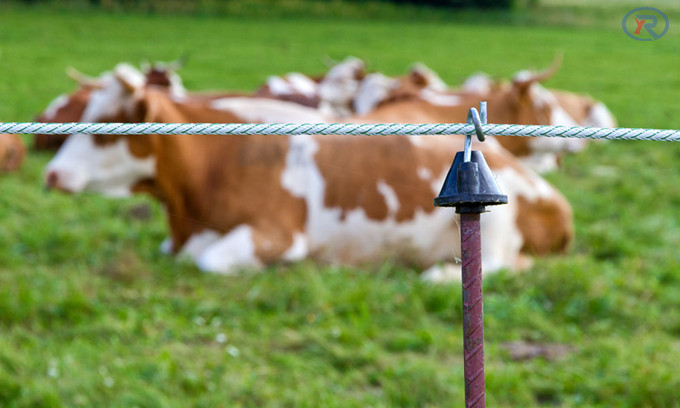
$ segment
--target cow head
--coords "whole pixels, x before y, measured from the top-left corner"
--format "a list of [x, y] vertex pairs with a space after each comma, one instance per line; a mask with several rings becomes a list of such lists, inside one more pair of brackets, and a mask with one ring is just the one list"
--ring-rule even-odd
[[348, 57], [342, 62], [332, 67], [324, 77], [319, 84], [318, 90], [320, 101], [319, 108], [325, 115], [343, 117], [352, 114], [352, 101], [359, 87], [360, 81], [365, 77], [365, 66], [363, 61], [354, 57]]
[[[76, 134], [70, 136], [54, 158], [48, 163], [45, 175], [45, 179], [47, 187], [73, 193], [86, 190], [95, 191], [111, 196], [126, 196], [133, 192], [137, 184], [155, 176], [155, 160], [152, 155], [151, 143], [149, 136], [132, 136]], [[91, 92], [88, 103], [81, 118], [82, 122], [143, 122], [146, 115], [146, 110], [142, 102], [146, 83], [144, 75], [128, 64], [119, 64], [112, 73], [100, 76], [100, 87]]]
[[[78, 87], [73, 93], [61, 95], [53, 100], [44, 111], [37, 116], [36, 121], [44, 123], [58, 123], [77, 122], [81, 121], [92, 91], [102, 88], [105, 84], [103, 79], [88, 76], [69, 66], [66, 74], [77, 83]], [[174, 97], [181, 98], [186, 95], [186, 91], [182, 84], [182, 80], [175, 72], [180, 66], [177, 62], [169, 63], [158, 62], [153, 64], [143, 64], [143, 68], [146, 84], [165, 88]], [[69, 135], [56, 135], [36, 134], [34, 138], [34, 146], [36, 150], [57, 150], [64, 142]], [[101, 78], [106, 77], [109, 73], [104, 73]]]
[[157, 62], [150, 64], [146, 63], [142, 64], [142, 71], [145, 77], [147, 85], [159, 86], [167, 89], [171, 96], [178, 98], [182, 98], [186, 96], [186, 90], [183, 85], [181, 77], [177, 74], [177, 70], [181, 68], [183, 64], [182, 58], [180, 59], [169, 63]]
[[353, 101], [355, 113], [359, 115], [365, 115], [379, 106], [387, 103], [411, 98], [436, 99], [440, 101], [444, 99], [450, 99], [446, 83], [431, 69], [421, 63], [416, 63], [411, 68], [408, 74], [399, 78], [391, 78], [379, 73], [368, 74], [361, 82]]

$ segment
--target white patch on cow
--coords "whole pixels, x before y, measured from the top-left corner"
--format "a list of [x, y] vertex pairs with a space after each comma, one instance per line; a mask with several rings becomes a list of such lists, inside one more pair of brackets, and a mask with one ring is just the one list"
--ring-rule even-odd
[[388, 209], [388, 214], [393, 217], [399, 210], [399, 200], [397, 195], [393, 188], [388, 185], [387, 183], [380, 179], [377, 183], [377, 189], [379, 193], [383, 196], [386, 205]]
[[168, 255], [172, 253], [173, 243], [173, 241], [171, 237], [166, 237], [162, 242], [159, 247], [159, 251], [163, 254]]
[[317, 96], [318, 84], [310, 78], [303, 74], [299, 73], [289, 73], [286, 77], [292, 88], [296, 92], [311, 98]]
[[183, 85], [182, 79], [176, 72], [172, 71], [166, 71], [170, 84], [170, 94], [172, 99], [180, 100], [186, 97], [187, 93], [186, 89]]
[[595, 127], [608, 128], [612, 128], [616, 127], [617, 123], [613, 115], [603, 102], [598, 102], [589, 110], [588, 115], [586, 119], [583, 124], [583, 126]]
[[69, 102], [69, 98], [67, 94], [62, 94], [50, 102], [45, 111], [44, 112], [44, 120], [53, 120], [56, 116], [59, 110], [66, 106]]
[[240, 225], [211, 245], [198, 256], [196, 260], [197, 265], [202, 271], [226, 274], [233, 274], [238, 268], [247, 267], [254, 267], [261, 266], [261, 263], [255, 254], [256, 248], [251, 227], [247, 225]]
[[462, 281], [462, 268], [460, 263], [456, 264], [452, 263], [437, 263], [421, 273], [420, 278], [425, 281], [439, 284], [453, 282], [458, 282]]
[[[523, 242], [523, 236], [517, 224], [518, 216], [517, 200], [510, 197], [515, 196], [506, 185], [499, 177], [498, 181], [499, 187], [504, 194], [509, 195], [508, 204], [488, 207], [489, 212], [485, 213], [481, 216], [482, 256], [482, 260], [483, 270], [492, 272], [504, 268], [514, 269], [517, 264], [519, 255]], [[522, 175], [516, 175], [518, 178]]]
[[520, 162], [526, 167], [539, 174], [543, 174], [555, 171], [559, 168], [559, 161], [556, 153], [545, 152], [539, 153], [534, 152], [530, 155], [519, 158]]
[[462, 100], [460, 96], [449, 94], [443, 93], [429, 89], [423, 89], [420, 93], [420, 97], [426, 101], [434, 105], [441, 106], [458, 106], [461, 104]]
[[123, 139], [101, 146], [95, 144], [92, 135], [76, 134], [70, 136], [55, 156], [48, 164], [46, 170], [46, 175], [54, 174], [58, 180], [58, 186], [67, 191], [75, 193], [85, 190], [99, 192], [105, 195], [116, 197], [129, 196], [135, 183], [142, 179], [155, 177], [155, 158], [151, 156], [146, 158], [139, 158], [132, 155], [129, 150], [127, 142]]
[[398, 80], [386, 76], [380, 73], [373, 73], [366, 76], [361, 82], [353, 100], [353, 104], [356, 114], [361, 115], [368, 113], [373, 110], [388, 97], [390, 92], [399, 85]]
[[415, 146], [422, 146], [423, 142], [422, 136], [420, 135], [407, 135], [408, 140]]
[[296, 197], [305, 197], [313, 188], [309, 185], [311, 181], [308, 173], [315, 170], [314, 156], [318, 149], [318, 145], [310, 135], [293, 135], [289, 137], [289, 150], [286, 156], [286, 165], [281, 177], [281, 182], [283, 187]]
[[430, 180], [432, 177], [432, 173], [428, 168], [422, 167], [418, 167], [417, 171], [419, 179], [426, 181]]
[[350, 115], [352, 111], [351, 103], [358, 90], [360, 82], [358, 78], [358, 74], [364, 71], [364, 64], [362, 60], [354, 57], [348, 57], [342, 62], [331, 68], [320, 83], [318, 87], [318, 92], [320, 100], [319, 109], [324, 115], [343, 117]]
[[[91, 93], [89, 102], [85, 110], [81, 119], [82, 122], [97, 122], [104, 118], [117, 115], [122, 111], [127, 112], [131, 112], [135, 107], [136, 94], [143, 91], [146, 80], [143, 74], [128, 64], [120, 64], [115, 67], [114, 74], [109, 74], [103, 75], [100, 79], [104, 87]], [[133, 87], [133, 90], [126, 87], [121, 80], [123, 80], [129, 85]]]
[[535, 73], [529, 70], [524, 70], [517, 72], [513, 77], [513, 81], [522, 82], [533, 80], [531, 79], [535, 77]]
[[[196, 260], [203, 252], [213, 244], [222, 238], [223, 235], [213, 230], [208, 229], [192, 235], [186, 242], [179, 251], [178, 255], [181, 257], [185, 257], [192, 260]], [[170, 245], [172, 245], [172, 238], [166, 238], [170, 240]]]
[[512, 167], [508, 167], [494, 171], [497, 181], [501, 187], [504, 194], [521, 196], [530, 201], [535, 201], [539, 199], [550, 199], [556, 197], [556, 190], [547, 181], [537, 174], [526, 170], [522, 173], [520, 173]]
[[265, 98], [233, 97], [223, 98], [211, 102], [211, 108], [218, 110], [229, 111], [249, 122], [272, 123], [320, 123], [328, 121], [326, 117], [321, 114], [315, 109], [309, 108], [295, 103]]
[[286, 261], [296, 261], [301, 260], [307, 257], [309, 253], [309, 248], [306, 236], [302, 233], [295, 233], [294, 236], [293, 243], [289, 249], [283, 254], [282, 259]]
[[267, 79], [266, 83], [270, 91], [274, 95], [287, 95], [292, 94], [292, 89], [288, 82], [282, 78], [278, 76], [271, 76]]
[[476, 73], [466, 79], [462, 86], [462, 90], [465, 92], [481, 95], [486, 95], [490, 93], [493, 82], [487, 74], [483, 73]]

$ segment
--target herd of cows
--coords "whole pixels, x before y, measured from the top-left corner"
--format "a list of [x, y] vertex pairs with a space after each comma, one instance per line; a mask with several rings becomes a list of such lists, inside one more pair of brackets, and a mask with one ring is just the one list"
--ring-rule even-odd
[[[267, 136], [145, 135], [141, 136], [76, 134], [67, 136], [35, 135], [33, 150], [58, 150], [44, 171], [46, 187], [69, 193], [90, 191], [116, 197], [145, 192], [163, 203], [171, 235], [160, 245], [163, 251], [189, 257], [203, 270], [229, 274], [239, 269], [310, 258], [324, 263], [363, 266], [388, 260], [406, 263], [425, 272], [422, 276], [435, 281], [459, 279], [459, 228], [454, 210], [434, 207], [431, 200], [437, 195], [456, 152], [463, 149], [464, 136]], [[540, 83], [557, 72], [559, 60], [542, 73], [521, 71], [510, 81], [496, 81], [477, 73], [458, 87], [450, 87], [428, 68], [416, 63], [406, 75], [395, 78], [366, 70], [364, 62], [351, 56], [316, 78], [297, 73], [271, 77], [253, 93], [186, 90], [173, 64], [156, 64], [137, 68], [123, 63], [95, 78], [70, 69], [69, 74], [79, 85], [73, 93], [57, 97], [36, 119], [43, 122], [292, 123], [348, 122], [359, 123], [465, 123], [468, 109], [487, 100], [489, 123], [615, 127], [615, 120], [604, 104], [584, 95], [544, 88]], [[482, 216], [482, 260], [485, 273], [505, 268], [516, 270], [529, 266], [533, 257], [565, 252], [573, 238], [572, 209], [564, 196], [539, 175], [558, 169], [561, 155], [585, 148], [583, 139], [491, 137], [472, 146], [483, 153], [509, 203]], [[0, 171], [17, 170], [27, 150], [15, 135], [0, 135]]]

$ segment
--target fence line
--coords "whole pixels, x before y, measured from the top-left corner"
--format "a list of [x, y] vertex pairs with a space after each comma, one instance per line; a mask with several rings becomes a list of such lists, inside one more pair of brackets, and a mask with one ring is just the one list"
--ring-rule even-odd
[[[31, 134], [73, 134], [77, 133], [134, 135], [151, 134], [191, 134], [214, 135], [312, 135], [316, 134], [361, 135], [450, 135], [454, 134], [465, 135], [475, 135], [474, 125], [461, 123], [443, 124], [395, 124], [315, 123], [306, 124], [294, 123], [237, 123], [222, 124], [204, 123], [55, 123], [9, 122], [0, 124], [0, 133]], [[608, 128], [496, 124], [483, 124], [482, 129], [484, 134], [502, 136], [553, 137], [622, 140], [680, 141], [680, 131], [674, 130], [631, 128]]]

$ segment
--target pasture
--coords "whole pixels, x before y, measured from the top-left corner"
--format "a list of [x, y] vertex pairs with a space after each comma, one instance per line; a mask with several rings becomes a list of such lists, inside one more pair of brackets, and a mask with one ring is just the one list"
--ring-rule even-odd
[[[419, 281], [417, 271], [387, 262], [378, 269], [324, 267], [306, 262], [228, 277], [200, 273], [194, 266], [159, 253], [158, 247], [167, 233], [162, 208], [149, 198], [109, 199], [90, 194], [70, 196], [43, 190], [41, 173], [51, 154], [32, 152], [20, 172], [0, 176], [0, 406], [17, 407], [442, 407], [463, 405], [461, 288], [457, 284], [434, 286]], [[425, 62], [452, 85], [478, 70], [507, 79], [517, 70], [547, 67], [557, 51], [564, 52], [564, 64], [546, 86], [586, 93], [607, 103], [622, 127], [680, 128], [679, 35], [672, 30], [660, 40], [647, 43], [630, 40], [616, 25], [622, 16], [611, 12], [606, 23], [584, 27], [519, 25], [501, 21], [479, 25], [471, 21], [448, 22], [418, 14], [416, 20], [395, 19], [271, 17], [227, 17], [125, 14], [0, 6], [0, 121], [29, 121], [57, 95], [75, 87], [63, 72], [69, 65], [94, 76], [120, 62], [169, 61], [187, 52], [189, 62], [180, 72], [187, 89], [253, 90], [270, 75], [296, 71], [312, 74], [325, 71], [324, 58], [361, 57], [375, 70], [398, 76], [414, 61]], [[565, 158], [563, 168], [547, 178], [569, 198], [575, 212], [576, 240], [568, 255], [538, 260], [530, 270], [521, 274], [501, 273], [484, 280], [488, 406], [505, 407], [680, 407], [680, 264], [679, 169], [680, 145], [650, 142], [592, 143], [585, 152]], [[514, 360], [505, 345], [522, 341], [564, 347], [557, 357]]]

